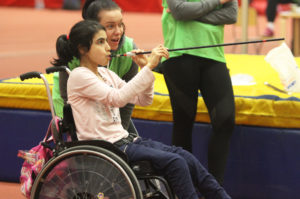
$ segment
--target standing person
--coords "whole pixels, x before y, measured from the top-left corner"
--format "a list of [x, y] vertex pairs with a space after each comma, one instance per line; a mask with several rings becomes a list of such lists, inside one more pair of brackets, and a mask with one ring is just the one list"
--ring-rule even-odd
[[[132, 39], [126, 36], [125, 35], [125, 26], [123, 22], [123, 17], [121, 8], [112, 0], [86, 0], [82, 10], [82, 15], [83, 19], [87, 19], [94, 20], [98, 22], [103, 25], [106, 29], [107, 34], [108, 38], [108, 42], [111, 48], [111, 52], [114, 54], [120, 54], [131, 51], [136, 48], [136, 46]], [[138, 65], [144, 65], [144, 62], [139, 63], [138, 60], [134, 60], [123, 57], [115, 57], [111, 59], [109, 64], [109, 68], [120, 76], [124, 80], [127, 82], [131, 79], [137, 74], [138, 70]], [[53, 90], [56, 91], [53, 95], [54, 101], [54, 105], [59, 106], [59, 107], [55, 109], [62, 113], [63, 101], [66, 102], [67, 100], [66, 86], [68, 75], [64, 72], [60, 72], [58, 81], [58, 74], [55, 74], [56, 81], [55, 81]], [[131, 119], [132, 112], [134, 108], [134, 104], [128, 104], [120, 108], [122, 123], [123, 127], [131, 133], [137, 134], [137, 131]], [[74, 62], [76, 64], [77, 60], [76, 59], [67, 64], [72, 66]]]
[[[72, 108], [78, 137], [79, 140], [94, 140], [96, 139], [105, 140], [112, 143], [126, 153], [129, 162], [144, 160], [150, 161], [155, 169], [166, 177], [179, 199], [199, 199], [196, 190], [201, 192], [206, 199], [229, 199], [230, 197], [226, 192], [193, 155], [179, 147], [168, 146], [158, 142], [136, 136], [132, 138], [122, 126], [118, 107], [121, 107], [128, 103], [136, 103], [142, 106], [151, 104], [154, 96], [154, 82], [155, 78], [151, 70], [156, 67], [162, 57], [168, 58], [168, 52], [166, 48], [160, 45], [153, 49], [148, 61], [145, 55], [141, 55], [135, 56], [135, 59], [143, 62], [147, 65], [141, 67], [140, 72], [127, 83], [112, 71], [104, 67], [97, 67], [100, 65], [105, 67], [110, 59], [110, 48], [105, 30], [99, 23], [90, 20], [86, 20], [77, 23], [72, 28], [69, 35], [61, 35], [57, 40], [57, 52], [58, 58], [53, 61], [54, 66], [63, 63], [67, 63], [75, 57], [79, 60], [78, 66], [71, 73], [69, 77], [67, 86], [68, 100]], [[133, 52], [140, 52], [140, 50], [136, 50]]]
[[274, 36], [274, 22], [276, 17], [277, 11], [277, 5], [280, 4], [285, 4], [292, 3], [298, 0], [268, 0], [267, 3], [266, 11], [267, 21], [267, 26], [263, 34], [264, 37], [270, 37]]
[[[229, 148], [230, 140], [235, 124], [235, 110], [233, 90], [229, 73], [224, 56], [224, 52], [222, 47], [170, 52], [170, 59], [163, 61], [162, 65], [162, 69], [170, 97], [173, 114], [173, 132], [172, 145], [181, 146], [188, 151], [192, 152], [192, 131], [197, 111], [198, 91], [199, 89], [206, 105], [210, 117], [212, 128], [212, 133], [208, 149], [208, 166], [209, 170], [222, 185]], [[224, 31], [224, 24], [231, 24], [236, 22], [238, 5], [236, 0], [163, 0], [163, 8], [162, 23], [165, 45], [168, 49], [219, 44], [223, 43]]]

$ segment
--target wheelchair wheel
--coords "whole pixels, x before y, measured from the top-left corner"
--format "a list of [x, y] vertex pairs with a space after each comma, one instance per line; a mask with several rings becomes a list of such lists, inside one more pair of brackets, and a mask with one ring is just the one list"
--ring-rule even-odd
[[50, 160], [44, 167], [37, 177], [32, 188], [31, 195], [31, 199], [112, 199], [142, 199], [141, 189], [138, 181], [129, 166], [119, 157], [106, 149], [93, 146], [76, 146], [63, 151], [56, 157]]

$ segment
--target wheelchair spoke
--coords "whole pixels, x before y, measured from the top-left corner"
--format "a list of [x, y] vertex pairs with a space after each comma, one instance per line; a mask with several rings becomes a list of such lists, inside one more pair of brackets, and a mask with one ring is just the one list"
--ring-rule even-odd
[[[59, 188], [61, 188], [57, 182], [53, 182], [52, 180], [48, 180], [43, 183], [45, 184], [44, 189], [46, 186], [46, 190], [44, 191], [42, 189], [41, 194], [43, 194], [45, 192], [45, 195], [48, 196], [50, 192], [50, 194], [56, 193], [55, 194], [55, 198], [60, 199], [64, 199], [65, 197], [60, 195], [59, 193], [61, 192], [55, 192], [55, 190], [62, 190]], [[49, 185], [52, 184], [55, 189], [51, 190], [49, 190]], [[62, 182], [64, 183], [64, 181], [58, 178]], [[70, 196], [69, 194], [68, 196]]]
[[[69, 166], [68, 168], [67, 166], [67, 176], [71, 177], [70, 178], [71, 184], [73, 188], [75, 187], [73, 178], [72, 173]], [[72, 189], [73, 192], [76, 197], [76, 193], [74, 189]], [[70, 163], [67, 163], [67, 165], [71, 165], [71, 159], [70, 161], [69, 159], [69, 161]], [[74, 157], [70, 158], [72, 159]]]
[[81, 161], [82, 169], [83, 172], [81, 172], [82, 174], [83, 179], [81, 180], [83, 181], [82, 184], [83, 182], [83, 187], [81, 188], [85, 189], [85, 194], [87, 192], [86, 187], [86, 183], [87, 183], [85, 174], [84, 170], [85, 172], [85, 161], [87, 161], [83, 159], [86, 159], [88, 156], [85, 154], [82, 155], [84, 156], [79, 156]]

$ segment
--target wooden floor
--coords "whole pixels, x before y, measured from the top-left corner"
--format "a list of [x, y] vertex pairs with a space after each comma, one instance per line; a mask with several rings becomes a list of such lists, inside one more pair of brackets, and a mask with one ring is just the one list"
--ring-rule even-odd
[[0, 199], [25, 199], [27, 198], [23, 195], [22, 194], [20, 190], [20, 184], [16, 183], [2, 182], [0, 182]]
[[[52, 10], [37, 10], [30, 8], [14, 8], [0, 7], [0, 79], [14, 77], [18, 76], [22, 73], [32, 71], [37, 71], [44, 72], [45, 68], [50, 66], [50, 61], [55, 55], [55, 46], [56, 38], [61, 34], [67, 34], [70, 28], [73, 24], [81, 19], [80, 11]], [[147, 50], [151, 49], [158, 44], [163, 43], [161, 28], [160, 14], [140, 13], [124, 13], [124, 19], [126, 26], [126, 34], [134, 39], [138, 47]], [[24, 198], [19, 191], [20, 186], [16, 183], [6, 183], [0, 183], [0, 199], [20, 199]], [[232, 25], [225, 26], [225, 43], [234, 41], [232, 32], [234, 30]], [[271, 49], [279, 45], [276, 41], [271, 43], [265, 43], [260, 54], [265, 55]], [[259, 20], [260, 31], [262, 34], [266, 21], [265, 17], [261, 16]], [[248, 50], [248, 54], [255, 54], [254, 46], [249, 45]], [[249, 36], [253, 37], [255, 32], [254, 28], [249, 28]], [[225, 47], [225, 53], [232, 53], [232, 47]], [[236, 28], [237, 35], [241, 35], [241, 28]], [[235, 53], [241, 53], [240, 47], [237, 47]], [[276, 26], [278, 36], [278, 23]], [[288, 45], [290, 43], [288, 39], [287, 41]]]

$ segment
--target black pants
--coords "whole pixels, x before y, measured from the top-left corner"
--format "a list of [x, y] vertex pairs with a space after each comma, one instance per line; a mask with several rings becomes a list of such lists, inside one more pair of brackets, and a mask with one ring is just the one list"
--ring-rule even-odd
[[225, 63], [219, 62], [212, 60], [189, 55], [185, 55], [178, 57], [169, 59], [163, 63], [162, 69], [169, 92], [173, 113], [173, 132], [172, 145], [181, 146], [188, 151], [192, 151], [192, 131], [197, 110], [198, 94], [198, 90], [200, 90], [210, 116], [213, 132], [210, 141], [208, 151], [208, 166], [209, 170], [222, 185], [229, 148], [230, 140], [234, 127], [235, 121], [235, 109], [233, 91], [231, 81], [228, 70]]
[[266, 13], [268, 22], [274, 22], [276, 16], [277, 10], [277, 5], [280, 4], [286, 4], [291, 3], [294, 1], [292, 0], [268, 0], [267, 8], [266, 9]]

